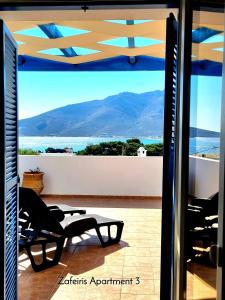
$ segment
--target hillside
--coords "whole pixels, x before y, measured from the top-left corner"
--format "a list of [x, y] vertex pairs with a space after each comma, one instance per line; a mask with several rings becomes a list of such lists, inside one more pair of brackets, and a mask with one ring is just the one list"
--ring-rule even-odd
[[[163, 136], [163, 117], [164, 95], [164, 91], [154, 91], [140, 94], [126, 92], [110, 96], [102, 100], [96, 100], [75, 104], [65, 106], [44, 113], [31, 118], [24, 119], [19, 121], [19, 132], [20, 136], [76, 136], [80, 137], [103, 136], [119, 136], [130, 137], [153, 136]], [[219, 137], [219, 133], [211, 131], [190, 127], [190, 137]]]
[[196, 128], [192, 127], [190, 127], [190, 137], [220, 137], [220, 133], [219, 132], [211, 131], [203, 129]]
[[102, 100], [97, 100], [80, 103], [58, 108], [28, 119], [24, 119], [19, 122], [19, 131], [21, 136], [113, 136], [139, 136], [162, 135], [163, 127], [163, 97], [164, 93], [161, 91], [155, 91], [146, 93], [138, 94], [125, 92], [117, 95], [110, 96]]

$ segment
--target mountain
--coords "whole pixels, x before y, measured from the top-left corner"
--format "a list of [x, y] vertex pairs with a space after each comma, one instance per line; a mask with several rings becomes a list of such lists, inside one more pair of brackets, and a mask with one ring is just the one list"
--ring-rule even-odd
[[[154, 91], [140, 94], [126, 92], [110, 96], [102, 100], [96, 100], [75, 104], [69, 105], [52, 110], [30, 118], [24, 119], [19, 121], [19, 134], [22, 136], [98, 136], [123, 136], [127, 137], [150, 136], [163, 136], [163, 119], [164, 91]], [[190, 137], [218, 137], [219, 133], [191, 127], [190, 132]]]
[[220, 137], [220, 133], [218, 132], [202, 129], [197, 128], [193, 127], [190, 127], [190, 137]]
[[113, 136], [141, 136], [162, 135], [163, 127], [163, 113], [164, 91], [155, 91], [139, 94], [126, 92], [107, 97], [103, 100], [96, 100], [75, 104], [69, 105], [52, 110], [34, 117], [19, 121], [19, 133], [23, 136]]

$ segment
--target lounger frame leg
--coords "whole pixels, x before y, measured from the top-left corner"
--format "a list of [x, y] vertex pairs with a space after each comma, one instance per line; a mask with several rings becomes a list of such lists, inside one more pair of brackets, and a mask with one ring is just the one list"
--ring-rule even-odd
[[[99, 239], [102, 245], [102, 247], [106, 247], [114, 244], [119, 242], [121, 238], [123, 228], [124, 224], [123, 222], [118, 222], [114, 224], [105, 224], [99, 225], [99, 226], [95, 228]], [[100, 231], [100, 228], [107, 226], [108, 232], [108, 238], [105, 242]], [[115, 226], [117, 227], [117, 231], [116, 236], [114, 239], [111, 235], [111, 226]]]
[[[31, 262], [32, 267], [35, 272], [38, 272], [58, 264], [59, 261], [61, 257], [62, 252], [65, 239], [66, 238], [60, 238], [54, 241], [56, 244], [56, 248], [53, 259], [52, 260], [48, 260], [47, 257], [47, 253], [46, 248], [47, 244], [51, 241], [46, 240], [42, 240], [33, 242], [26, 245], [25, 246], [27, 253]], [[34, 256], [32, 253], [31, 249], [33, 245], [37, 245], [40, 244], [42, 248], [42, 260], [41, 264], [36, 264], [34, 257]]]

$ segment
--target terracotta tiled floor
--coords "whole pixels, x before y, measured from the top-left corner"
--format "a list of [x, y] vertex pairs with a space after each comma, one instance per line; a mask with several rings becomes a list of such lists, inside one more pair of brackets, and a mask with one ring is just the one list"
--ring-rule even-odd
[[[114, 245], [106, 248], [102, 248], [94, 232], [89, 232], [83, 235], [82, 239], [77, 237], [67, 242], [59, 265], [38, 273], [33, 272], [28, 259], [24, 253], [20, 253], [19, 264], [20, 273], [19, 276], [19, 299], [24, 300], [45, 300], [49, 299], [58, 300], [70, 299], [83, 300], [93, 299], [100, 300], [117, 300], [121, 299], [154, 300], [159, 300], [160, 252], [161, 201], [157, 200], [111, 199], [100, 200], [88, 199], [79, 200], [75, 199], [61, 200], [63, 199], [46, 199], [51, 203], [66, 203], [78, 207], [82, 207], [86, 208], [88, 213], [95, 213], [114, 218], [120, 219], [124, 221], [124, 228], [121, 242], [117, 245]], [[97, 286], [89, 283], [92, 277], [96, 279], [127, 279], [140, 277], [140, 285], [101, 285]], [[74, 279], [87, 280], [89, 284], [69, 284], [59, 285], [58, 283], [60, 276], [68, 280], [72, 275]]]
[[[122, 239], [120, 243], [106, 248], [101, 247], [97, 238], [93, 231], [68, 241], [66, 245], [59, 265], [38, 273], [33, 272], [29, 261], [24, 253], [20, 253], [19, 264], [19, 300], [46, 300], [50, 299], [57, 300], [102, 300], [159, 300], [160, 270], [160, 242], [161, 212], [161, 200], [119, 199], [84, 199], [80, 200], [74, 199], [47, 199], [46, 201], [50, 203], [65, 203], [78, 207], [84, 207], [88, 213], [94, 213], [123, 220], [124, 224]], [[215, 280], [215, 269], [205, 266], [191, 263], [188, 275], [188, 299], [204, 300], [209, 299], [216, 299]], [[97, 286], [89, 283], [92, 277], [96, 279], [126, 279], [140, 277], [140, 285], [103, 285]], [[58, 282], [61, 277], [68, 280], [72, 277], [75, 279], [82, 281], [88, 280], [88, 284], [69, 284], [59, 285]]]

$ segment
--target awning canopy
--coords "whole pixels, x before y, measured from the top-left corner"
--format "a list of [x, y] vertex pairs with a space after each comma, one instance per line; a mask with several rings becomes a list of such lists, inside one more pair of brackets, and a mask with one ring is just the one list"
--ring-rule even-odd
[[[131, 15], [123, 13], [123, 19], [115, 18], [91, 20], [84, 18], [74, 20], [70, 17], [68, 20], [60, 18], [57, 20], [55, 17], [51, 18], [51, 12], [49, 12], [49, 19], [38, 18], [33, 16], [34, 21], [25, 17], [24, 20], [10, 17], [5, 12], [3, 17], [14, 37], [18, 43], [19, 63], [19, 71], [133, 71], [150, 70], [148, 71], [164, 70], [165, 62], [165, 46], [166, 24], [165, 16], [172, 10], [166, 9], [162, 10], [152, 9], [150, 14], [144, 16], [144, 18], [135, 18]], [[216, 13], [198, 12], [198, 17], [194, 17], [192, 45], [193, 74], [220, 76], [222, 72], [223, 50], [223, 34], [224, 28], [221, 14]]]

